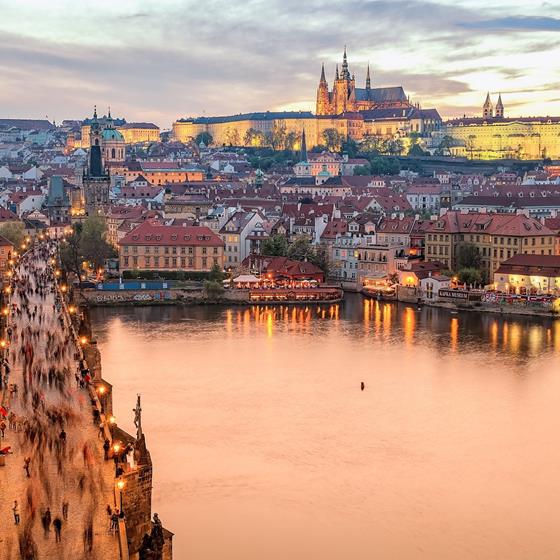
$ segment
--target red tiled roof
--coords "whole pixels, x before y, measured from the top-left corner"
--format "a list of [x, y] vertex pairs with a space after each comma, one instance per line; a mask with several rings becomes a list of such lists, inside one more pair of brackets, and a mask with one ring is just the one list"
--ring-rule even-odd
[[517, 254], [501, 263], [501, 264], [495, 273], [525, 275], [523, 276], [535, 275], [547, 277], [560, 277], [560, 256], [552, 255]]
[[4, 208], [5, 207], [0, 207], [0, 222], [13, 221], [19, 221], [19, 217], [14, 213], [8, 209]]
[[124, 238], [119, 241], [119, 245], [182, 246], [200, 246], [223, 247], [224, 243], [220, 237], [213, 232], [210, 228], [203, 226], [168, 226], [152, 222], [145, 222], [127, 234]]
[[528, 217], [523, 214], [479, 213], [475, 212], [463, 213], [456, 211], [450, 211], [436, 219], [426, 231], [434, 233], [484, 233], [496, 235], [524, 236], [533, 235], [555, 235], [552, 231], [545, 226], [537, 219]]

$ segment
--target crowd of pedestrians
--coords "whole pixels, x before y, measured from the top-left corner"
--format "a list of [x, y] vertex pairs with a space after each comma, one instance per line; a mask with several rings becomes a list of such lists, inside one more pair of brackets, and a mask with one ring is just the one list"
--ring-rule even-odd
[[[81, 361], [57, 285], [55, 269], [56, 249], [54, 242], [47, 242], [27, 252], [15, 268], [7, 292], [11, 294], [11, 301], [5, 313], [8, 317], [6, 357], [0, 365], [0, 389], [3, 393], [2, 410], [7, 413], [0, 418], [0, 434], [4, 441], [9, 436], [10, 445], [2, 450], [21, 457], [20, 469], [22, 484], [17, 486], [12, 506], [13, 524], [17, 529], [18, 559], [35, 560], [43, 545], [41, 539], [49, 541], [54, 537], [55, 546], [64, 548], [67, 526], [82, 527], [83, 551], [90, 557], [95, 557], [95, 517], [110, 491], [103, 476], [103, 449], [96, 437], [96, 430], [91, 428], [92, 409], [87, 389], [91, 379], [85, 363]], [[8, 468], [15, 468], [12, 461]], [[111, 525], [108, 531], [115, 531]], [[67, 556], [57, 553], [60, 558]]]

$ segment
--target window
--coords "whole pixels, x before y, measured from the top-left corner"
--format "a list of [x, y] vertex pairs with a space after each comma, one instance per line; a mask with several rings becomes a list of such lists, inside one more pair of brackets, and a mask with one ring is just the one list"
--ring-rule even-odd
[[207, 254], [207, 249], [208, 248], [204, 247], [202, 249], [202, 254], [205, 254], [203, 255]]
[[124, 264], [124, 266], [128, 266], [129, 264], [129, 258], [130, 257], [126, 256], [123, 258]]
[[185, 257], [181, 257], [181, 267], [184, 268], [186, 267], [186, 259]]
[[170, 260], [169, 257], [165, 257], [164, 260], [164, 264], [166, 268], [169, 268], [170, 264]]
[[194, 267], [194, 258], [190, 257], [189, 257], [188, 261], [189, 265], [190, 268]]

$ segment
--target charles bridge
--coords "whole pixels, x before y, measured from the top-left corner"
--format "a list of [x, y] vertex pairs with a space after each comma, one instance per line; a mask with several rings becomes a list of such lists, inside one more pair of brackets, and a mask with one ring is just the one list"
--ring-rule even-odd
[[[0, 558], [7, 560], [26, 560], [80, 558], [127, 560], [172, 560], [172, 534], [162, 526], [157, 514], [152, 515], [152, 463], [142, 426], [141, 399], [139, 394], [133, 411], [136, 434], [129, 434], [119, 427], [113, 414], [112, 385], [102, 377], [101, 360], [90, 326], [87, 302], [75, 301], [78, 295], [67, 282], [53, 244], [31, 249], [14, 264], [2, 293], [2, 321], [0, 337], [0, 349], [3, 353], [2, 375], [0, 379], [0, 483], [3, 499], [0, 503]], [[31, 382], [31, 366], [27, 372], [24, 354], [29, 351], [37, 364], [48, 363], [52, 345], [57, 336], [66, 342], [59, 361], [52, 369], [60, 368], [66, 376], [63, 395], [54, 391], [50, 382], [37, 395], [46, 411], [63, 411], [68, 420], [61, 431], [65, 432], [61, 455], [59, 441], [52, 441], [38, 452], [39, 448], [29, 442], [27, 429], [36, 413], [22, 394]], [[36, 310], [32, 317], [37, 341], [30, 350], [23, 345], [25, 330], [30, 322], [20, 311], [27, 306]], [[49, 290], [42, 299], [36, 294], [38, 285], [31, 282], [32, 273], [49, 275]], [[50, 535], [50, 516], [63, 525], [58, 527], [55, 538]], [[46, 254], [52, 257], [40, 264], [39, 256]], [[19, 295], [25, 280], [27, 295]], [[45, 522], [45, 511], [49, 513], [48, 531]], [[38, 524], [39, 510], [43, 529]]]

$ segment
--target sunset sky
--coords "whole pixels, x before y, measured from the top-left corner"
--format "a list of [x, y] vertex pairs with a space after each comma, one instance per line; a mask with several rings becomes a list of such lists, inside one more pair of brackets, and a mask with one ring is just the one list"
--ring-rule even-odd
[[372, 86], [403, 85], [407, 93], [424, 107], [437, 107], [443, 117], [479, 113], [487, 91], [502, 95], [507, 115], [560, 115], [560, 0], [305, 0], [226, 0], [88, 1], [0, 0], [0, 117], [84, 118], [96, 103], [103, 113], [109, 104], [113, 113], [130, 121], [152, 121], [167, 129], [177, 117], [229, 114], [259, 110], [314, 109], [316, 87], [323, 61], [330, 87], [336, 63], [341, 61], [343, 46], [347, 44], [351, 72], [355, 72], [358, 88], [364, 85], [366, 63], [371, 62]]

